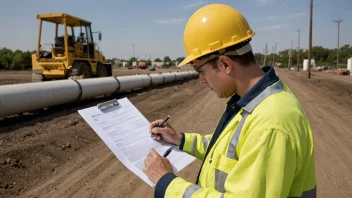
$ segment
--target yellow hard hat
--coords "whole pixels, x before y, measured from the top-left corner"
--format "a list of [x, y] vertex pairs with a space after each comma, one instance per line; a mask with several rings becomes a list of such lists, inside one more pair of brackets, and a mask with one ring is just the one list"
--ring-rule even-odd
[[[240, 43], [252, 38], [255, 34], [250, 27], [247, 21], [241, 13], [232, 7], [222, 4], [211, 4], [203, 7], [198, 10], [191, 16], [186, 25], [184, 32], [184, 46], [186, 54], [186, 58], [177, 67], [181, 67], [203, 56], [226, 48]], [[239, 55], [243, 54], [251, 50], [250, 45], [246, 45], [245, 49], [241, 49], [236, 53]]]

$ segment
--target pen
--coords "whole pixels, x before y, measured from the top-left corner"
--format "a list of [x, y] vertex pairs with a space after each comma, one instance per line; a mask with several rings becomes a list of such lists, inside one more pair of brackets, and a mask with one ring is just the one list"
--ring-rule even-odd
[[163, 157], [167, 157], [171, 152], [173, 148], [174, 147], [170, 147], [163, 155]]
[[[157, 127], [161, 127], [166, 123], [169, 118], [169, 115], [160, 123], [159, 124]], [[151, 134], [151, 138], [152, 136], [154, 134]]]

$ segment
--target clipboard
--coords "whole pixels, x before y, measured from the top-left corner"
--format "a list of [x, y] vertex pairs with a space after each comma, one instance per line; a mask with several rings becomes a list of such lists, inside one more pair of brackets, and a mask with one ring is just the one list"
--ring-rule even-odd
[[[149, 128], [149, 122], [135, 106], [126, 98], [118, 99], [114, 99], [77, 111], [109, 148], [121, 162], [126, 167], [132, 172], [153, 188], [155, 186], [143, 172], [144, 162], [148, 151], [152, 148], [156, 150], [161, 156], [168, 149], [169, 149], [171, 145], [150, 139]], [[196, 159], [184, 152], [175, 149], [168, 157], [175, 173], [182, 169]]]
[[118, 99], [115, 99], [101, 103], [97, 104], [98, 109], [102, 111], [107, 110], [105, 109], [110, 109], [115, 106], [118, 106], [119, 104], [120, 103], [116, 100]]
[[103, 113], [107, 113], [115, 111], [118, 109], [123, 112], [122, 108], [118, 100], [117, 99], [113, 99], [105, 102], [99, 103], [96, 105], [97, 109], [98, 109]]

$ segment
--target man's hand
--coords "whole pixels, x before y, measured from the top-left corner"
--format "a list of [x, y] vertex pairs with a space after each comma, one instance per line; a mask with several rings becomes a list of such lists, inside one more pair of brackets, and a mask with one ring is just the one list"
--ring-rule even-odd
[[151, 149], [148, 154], [147, 157], [144, 162], [145, 164], [145, 168], [144, 166], [143, 171], [154, 184], [158, 184], [157, 183], [161, 177], [167, 173], [172, 172], [173, 172], [173, 169], [168, 159], [161, 156], [153, 149]]
[[179, 146], [181, 142], [182, 136], [181, 134], [177, 132], [167, 123], [160, 127], [161, 128], [157, 127], [163, 120], [157, 120], [155, 121], [150, 123], [150, 124], [149, 128], [152, 133], [152, 137], [157, 138], [155, 139], [160, 140], [162, 139], [167, 143], [173, 144]]

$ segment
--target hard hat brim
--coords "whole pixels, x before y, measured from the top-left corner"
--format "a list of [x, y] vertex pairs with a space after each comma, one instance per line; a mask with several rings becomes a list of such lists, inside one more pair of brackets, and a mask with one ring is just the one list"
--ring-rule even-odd
[[194, 60], [193, 56], [190, 56], [186, 57], [180, 64], [179, 63], [177, 67], [182, 67]]
[[[250, 43], [248, 43], [248, 44], [244, 46], [241, 48], [234, 50], [226, 52], [226, 50], [225, 49], [225, 53], [219, 53], [219, 55], [233, 55], [237, 56], [242, 55], [252, 50], [252, 47]], [[180, 67], [184, 66], [192, 61], [193, 61], [198, 58], [200, 57], [195, 57], [192, 55], [191, 55], [187, 57], [176, 67]], [[224, 50], [223, 48], [222, 50]]]

